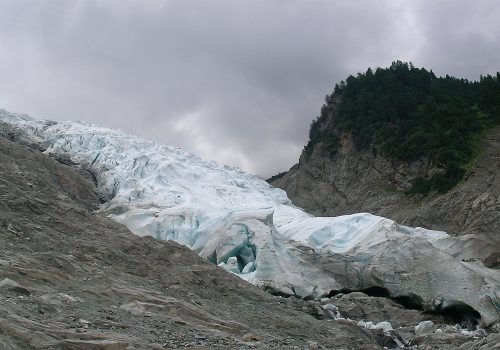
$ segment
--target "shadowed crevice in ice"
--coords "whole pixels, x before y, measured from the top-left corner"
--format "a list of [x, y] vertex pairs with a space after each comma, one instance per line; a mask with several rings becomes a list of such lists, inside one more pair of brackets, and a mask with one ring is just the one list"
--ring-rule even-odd
[[436, 298], [431, 304], [426, 306], [425, 313], [435, 317], [443, 318], [446, 323], [459, 324], [464, 328], [473, 328], [478, 325], [481, 319], [481, 316], [479, 312], [471, 306], [461, 301], [455, 300], [448, 300], [441, 298]]
[[391, 299], [393, 300], [404, 307], [408, 309], [421, 310], [423, 310], [423, 305], [424, 303], [421, 297], [412, 293], [408, 294], [410, 295], [405, 295], [394, 297]]

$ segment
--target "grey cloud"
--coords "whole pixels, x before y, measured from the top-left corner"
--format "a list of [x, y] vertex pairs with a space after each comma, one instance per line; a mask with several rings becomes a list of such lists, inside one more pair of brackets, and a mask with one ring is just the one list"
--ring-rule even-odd
[[267, 0], [245, 1], [196, 1], [192, 0], [148, 1], [49, 0], [42, 2], [0, 0], [0, 108], [56, 120], [84, 120], [115, 128], [166, 144], [180, 146], [203, 157], [238, 166], [263, 176], [268, 176], [288, 168], [296, 161], [307, 138], [309, 124], [319, 111], [324, 97], [338, 81], [369, 67], [385, 66], [395, 59], [411, 60], [439, 72], [477, 78], [479, 73], [494, 70], [499, 58], [499, 26], [494, 19], [500, 5], [490, 1], [437, 2], [433, 1], [293, 1]]
[[474, 1], [459, 0], [455, 1], [420, 2], [414, 10], [419, 19], [421, 33], [426, 39], [417, 56], [417, 63], [431, 67], [437, 73], [442, 75], [447, 74], [477, 80], [481, 74], [494, 74], [500, 70], [500, 13], [500, 4], [496, 1]]

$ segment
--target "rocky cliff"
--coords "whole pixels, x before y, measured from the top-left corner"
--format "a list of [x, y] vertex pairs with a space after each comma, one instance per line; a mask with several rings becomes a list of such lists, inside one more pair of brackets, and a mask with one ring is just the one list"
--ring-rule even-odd
[[[443, 169], [425, 157], [410, 163], [388, 158], [381, 153], [368, 149], [358, 151], [350, 134], [337, 131], [339, 145], [337, 151], [332, 155], [323, 142], [316, 143], [313, 148], [303, 152], [298, 163], [280, 177], [271, 181], [272, 185], [283, 189], [296, 205], [317, 216], [332, 216], [362, 212], [368, 212], [390, 218], [407, 225], [416, 226], [445, 231], [454, 236], [462, 236], [467, 250], [457, 247], [457, 255], [464, 259], [478, 258], [487, 259], [486, 264], [498, 267], [498, 254], [500, 246], [500, 126], [486, 133], [482, 145], [482, 151], [471, 167], [464, 180], [445, 194], [432, 193], [428, 195], [408, 195], [407, 191], [416, 179], [429, 176]], [[319, 128], [335, 130], [331, 115], [324, 119]]]

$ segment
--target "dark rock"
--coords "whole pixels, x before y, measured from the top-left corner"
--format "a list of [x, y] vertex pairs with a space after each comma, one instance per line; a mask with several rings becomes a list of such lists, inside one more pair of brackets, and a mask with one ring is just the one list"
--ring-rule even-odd
[[487, 267], [495, 269], [500, 269], [500, 252], [495, 252], [491, 254], [484, 260], [484, 265]]
[[17, 286], [10, 289], [13, 293], [19, 296], [23, 296], [27, 297], [31, 295], [31, 293], [28, 289], [18, 286]]

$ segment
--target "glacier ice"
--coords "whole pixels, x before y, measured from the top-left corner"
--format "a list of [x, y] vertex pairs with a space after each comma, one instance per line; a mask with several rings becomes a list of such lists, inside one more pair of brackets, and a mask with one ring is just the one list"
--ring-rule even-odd
[[46, 154], [67, 155], [74, 162], [86, 168], [96, 176], [100, 196], [107, 200], [99, 210], [115, 220], [126, 225], [134, 234], [152, 236], [162, 240], [172, 240], [187, 246], [206, 259], [269, 291], [282, 295], [293, 295], [303, 298], [320, 298], [334, 291], [349, 290], [362, 290], [372, 287], [384, 287], [392, 297], [409, 297], [428, 310], [437, 310], [458, 303], [468, 304], [481, 314], [483, 326], [499, 322], [500, 277], [497, 270], [490, 270], [475, 264], [458, 261], [447, 249], [455, 239], [442, 232], [402, 226], [391, 220], [366, 213], [361, 213], [336, 217], [313, 217], [293, 205], [283, 190], [272, 187], [264, 181], [237, 168], [206, 161], [179, 148], [164, 146], [116, 131], [79, 122], [53, 122], [41, 121], [0, 110], [0, 120], [22, 129], [32, 141], [44, 146]]
[[378, 330], [383, 330], [381, 331], [388, 332], [394, 330], [391, 323], [386, 321], [383, 321], [376, 324], [370, 321], [364, 321], [362, 320], [357, 322], [357, 325], [364, 328]]

